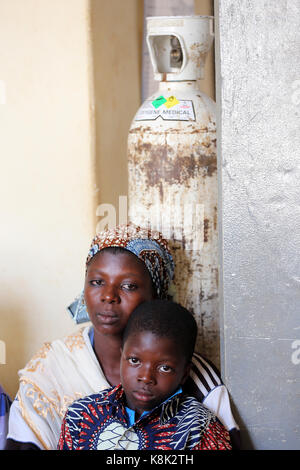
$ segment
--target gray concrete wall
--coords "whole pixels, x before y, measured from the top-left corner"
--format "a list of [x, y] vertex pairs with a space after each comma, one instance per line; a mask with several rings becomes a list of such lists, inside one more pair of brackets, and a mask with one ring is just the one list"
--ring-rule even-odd
[[268, 449], [300, 449], [300, 388], [299, 384], [300, 364], [300, 2], [295, 0], [220, 0], [215, 2], [216, 32], [216, 65], [218, 121], [220, 264], [222, 338], [222, 373], [236, 407], [242, 431], [243, 448]]

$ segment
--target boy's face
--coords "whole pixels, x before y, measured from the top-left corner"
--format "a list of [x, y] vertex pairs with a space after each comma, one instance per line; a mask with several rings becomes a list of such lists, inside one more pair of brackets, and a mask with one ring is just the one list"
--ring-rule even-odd
[[136, 411], [138, 417], [145, 411], [149, 411], [173, 394], [186, 379], [189, 372], [189, 365], [175, 341], [165, 337], [158, 337], [149, 332], [141, 332], [129, 336], [126, 341], [123, 348], [121, 358], [121, 367], [120, 371], [122, 384], [125, 391], [128, 407]]

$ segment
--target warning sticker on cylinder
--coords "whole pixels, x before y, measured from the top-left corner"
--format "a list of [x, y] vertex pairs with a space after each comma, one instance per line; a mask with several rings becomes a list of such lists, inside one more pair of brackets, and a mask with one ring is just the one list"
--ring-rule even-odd
[[145, 101], [137, 113], [135, 117], [135, 121], [151, 120], [155, 120], [160, 117], [164, 120], [181, 121], [195, 121], [195, 115], [193, 103], [191, 100], [178, 100], [175, 96], [171, 96], [167, 98], [162, 96], [158, 96], [155, 100], [151, 101], [149, 100]]

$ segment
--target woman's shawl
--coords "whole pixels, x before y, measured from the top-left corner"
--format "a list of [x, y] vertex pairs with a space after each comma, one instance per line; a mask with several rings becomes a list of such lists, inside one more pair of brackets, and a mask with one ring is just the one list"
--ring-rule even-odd
[[88, 334], [90, 326], [86, 326], [75, 333], [68, 336], [61, 340], [56, 340], [50, 343], [45, 343], [42, 347], [19, 373], [20, 381], [20, 386], [17, 397], [23, 418], [45, 449], [56, 449], [60, 433], [62, 420], [69, 405], [75, 400], [82, 397], [102, 390], [110, 386], [105, 377], [94, 353]]

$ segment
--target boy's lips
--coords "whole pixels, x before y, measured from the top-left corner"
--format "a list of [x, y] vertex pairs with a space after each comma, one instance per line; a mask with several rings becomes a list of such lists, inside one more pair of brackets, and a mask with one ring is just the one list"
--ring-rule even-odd
[[153, 394], [150, 390], [142, 389], [140, 390], [136, 390], [132, 392], [132, 394], [135, 398], [136, 400], [144, 402], [147, 402], [153, 399], [154, 398]]

